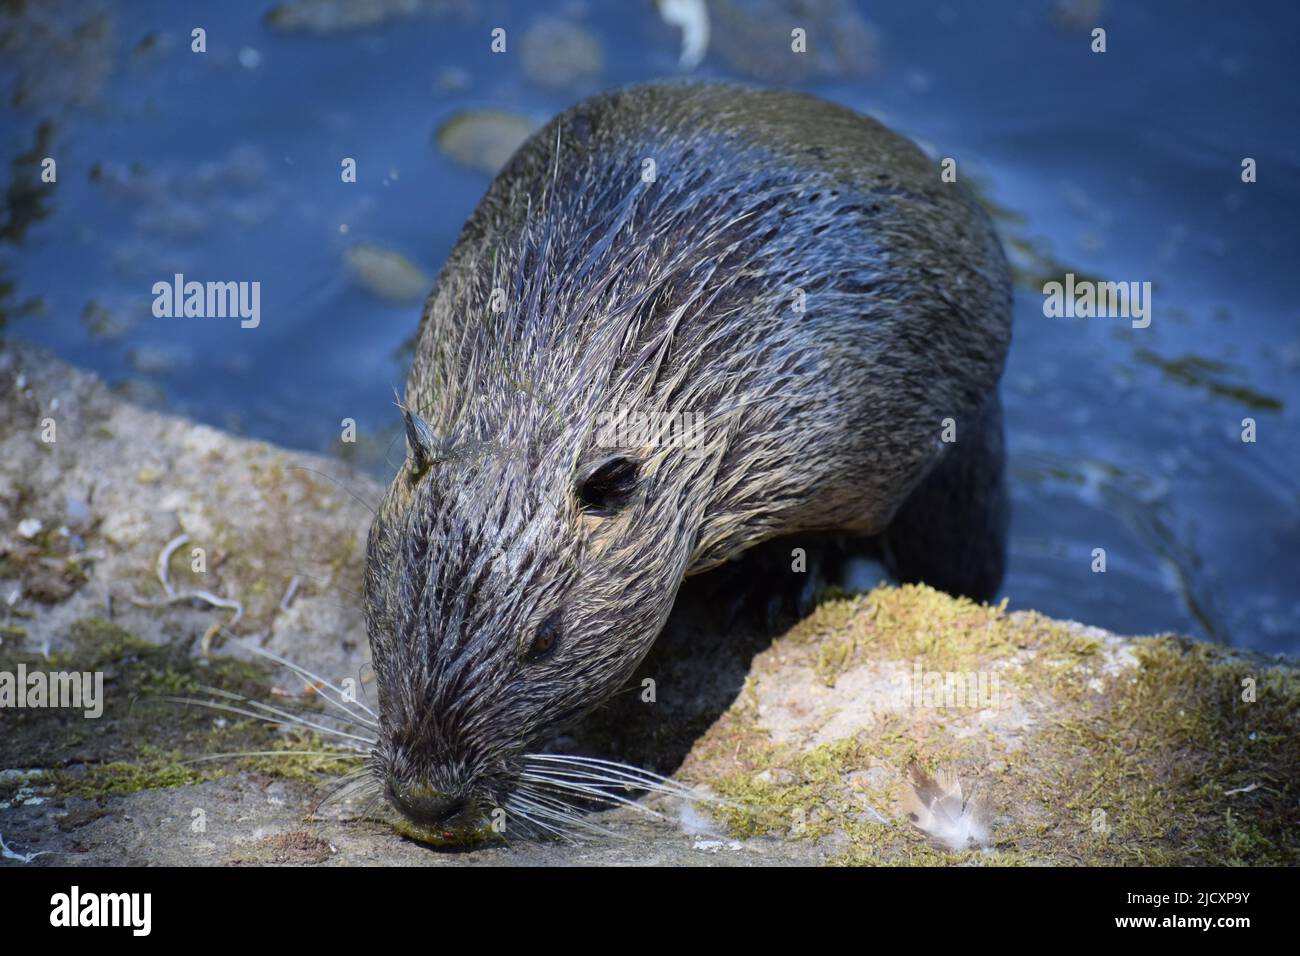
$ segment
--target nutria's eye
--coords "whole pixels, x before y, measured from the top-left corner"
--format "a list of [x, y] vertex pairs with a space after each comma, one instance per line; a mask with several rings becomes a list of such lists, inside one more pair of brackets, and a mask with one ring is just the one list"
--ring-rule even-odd
[[592, 514], [609, 516], [625, 505], [635, 489], [638, 472], [637, 462], [625, 457], [613, 457], [599, 464], [578, 483], [577, 496], [584, 510]]
[[536, 661], [550, 654], [554, 649], [559, 640], [560, 630], [558, 616], [553, 614], [541, 623], [528, 649], [526, 657], [530, 661]]

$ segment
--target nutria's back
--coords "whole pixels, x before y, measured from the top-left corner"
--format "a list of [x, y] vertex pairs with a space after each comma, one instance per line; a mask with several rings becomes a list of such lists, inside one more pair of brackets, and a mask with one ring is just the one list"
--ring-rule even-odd
[[[410, 458], [391, 486], [371, 533], [366, 596], [387, 746], [383, 763], [396, 802], [416, 818], [429, 806], [409, 793], [458, 794], [456, 809], [508, 801], [525, 747], [604, 700], [630, 674], [663, 624], [681, 580], [776, 535], [827, 529], [878, 535], [941, 458], [943, 422], [986, 423], [1010, 337], [1010, 291], [1005, 260], [985, 215], [913, 146], [868, 118], [809, 96], [720, 85], [661, 84], [633, 88], [586, 100], [539, 131], [513, 156], [467, 224], [426, 305], [406, 396]], [[611, 443], [599, 423], [627, 409], [660, 416], [689, 416], [700, 432], [695, 450], [624, 434]]]
[[[633, 329], [642, 350], [663, 344], [701, 266], [729, 252], [723, 271], [692, 303], [712, 298], [708, 317], [686, 314], [676, 321], [659, 373], [694, 365], [696, 378], [675, 386], [678, 396], [650, 398], [622, 382], [637, 402], [710, 412], [718, 401], [779, 392], [782, 381], [799, 387], [749, 413], [729, 452], [738, 462], [778, 445], [789, 453], [748, 462], [774, 476], [762, 482], [773, 491], [792, 468], [800, 476], [824, 457], [853, 461], [853, 487], [830, 492], [820, 480], [819, 502], [723, 502], [705, 522], [692, 571], [726, 557], [730, 526], [744, 522], [746, 544], [756, 527], [788, 523], [770, 514], [776, 507], [801, 513], [793, 524], [827, 523], [868, 533], [880, 530], [945, 417], [959, 418], [983, 401], [1000, 373], [1010, 338], [1010, 290], [1004, 258], [986, 218], [959, 186], [941, 182], [937, 167], [913, 146], [871, 119], [808, 95], [722, 85], [663, 84], [638, 87], [587, 100], [534, 135], [503, 170], [464, 229], [426, 309], [407, 399], [432, 422], [451, 423], [464, 398], [512, 396], [511, 379], [524, 375], [529, 389], [582, 420], [623, 397], [605, 386], [627, 363], [626, 329]], [[487, 315], [494, 274], [488, 254], [517, 248], [526, 235], [537, 247], [548, 241], [555, 274], [538, 277], [529, 262], [501, 261], [496, 274], [508, 294], [555, 307], [559, 328], [543, 333], [546, 313]], [[464, 367], [465, 356], [529, 336], [541, 352], [506, 358], [507, 372], [485, 367], [438, 394], [439, 370]], [[641, 183], [644, 160], [655, 160], [656, 182]], [[595, 304], [598, 288], [603, 315], [564, 307]], [[805, 312], [794, 312], [796, 289], [805, 291]], [[464, 303], [479, 303], [480, 313], [466, 313]]]

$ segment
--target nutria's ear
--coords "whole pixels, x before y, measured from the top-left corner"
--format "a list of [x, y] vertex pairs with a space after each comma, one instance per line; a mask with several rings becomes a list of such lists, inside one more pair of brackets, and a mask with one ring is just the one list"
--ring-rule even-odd
[[405, 405], [400, 405], [404, 422], [408, 452], [408, 457], [411, 463], [413, 477], [418, 477], [426, 471], [432, 462], [434, 454], [434, 437], [427, 423]]

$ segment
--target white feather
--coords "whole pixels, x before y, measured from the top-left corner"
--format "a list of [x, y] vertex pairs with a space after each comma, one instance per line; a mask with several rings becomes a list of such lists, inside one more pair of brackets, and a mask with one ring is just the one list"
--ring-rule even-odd
[[960, 781], [955, 774], [940, 769], [933, 779], [917, 765], [913, 763], [910, 768], [912, 778], [910, 787], [903, 800], [903, 810], [917, 827], [953, 850], [963, 850], [972, 845], [987, 846], [990, 841], [990, 828], [983, 808], [975, 798], [964, 798]]

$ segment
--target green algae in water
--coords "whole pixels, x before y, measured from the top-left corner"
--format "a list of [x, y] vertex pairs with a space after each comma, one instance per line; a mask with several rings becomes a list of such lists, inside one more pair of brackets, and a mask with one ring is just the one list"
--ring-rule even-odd
[[1223, 362], [1194, 355], [1184, 355], [1175, 359], [1165, 358], [1148, 349], [1140, 348], [1134, 352], [1135, 359], [1144, 364], [1157, 368], [1163, 373], [1166, 380], [1185, 387], [1201, 389], [1216, 397], [1227, 399], [1252, 410], [1280, 411], [1284, 404], [1280, 399], [1257, 391], [1246, 385], [1226, 380], [1224, 376], [1229, 373], [1246, 374], [1243, 370]]

